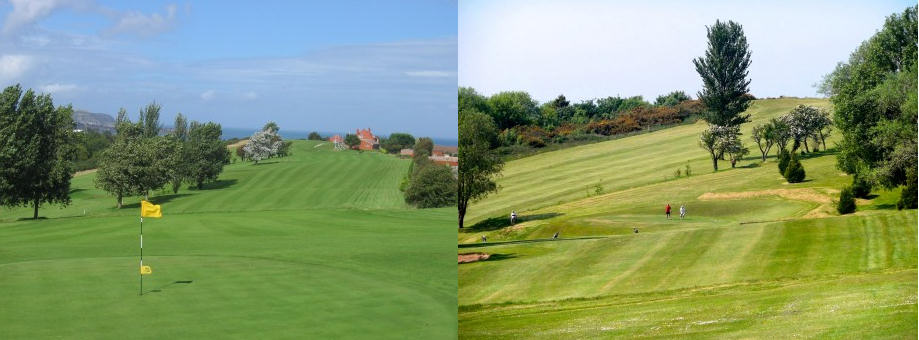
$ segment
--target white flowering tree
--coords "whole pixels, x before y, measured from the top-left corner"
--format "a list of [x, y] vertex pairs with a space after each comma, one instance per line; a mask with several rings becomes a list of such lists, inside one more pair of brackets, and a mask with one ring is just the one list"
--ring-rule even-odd
[[797, 150], [802, 143], [806, 152], [811, 151], [807, 143], [808, 138], [818, 139], [825, 142], [824, 129], [832, 124], [827, 111], [813, 106], [800, 105], [782, 117], [788, 126], [792, 138], [794, 142], [792, 150]]
[[243, 150], [248, 158], [254, 160], [256, 165], [260, 160], [268, 158], [277, 154], [283, 142], [277, 134], [270, 130], [263, 130], [252, 135], [249, 140], [243, 148]]
[[700, 135], [699, 146], [709, 152], [712, 159], [714, 172], [718, 170], [718, 161], [726, 154], [731, 155], [732, 168], [736, 163], [736, 161], [749, 152], [743, 145], [739, 135], [741, 135], [739, 126], [727, 126], [711, 125]]

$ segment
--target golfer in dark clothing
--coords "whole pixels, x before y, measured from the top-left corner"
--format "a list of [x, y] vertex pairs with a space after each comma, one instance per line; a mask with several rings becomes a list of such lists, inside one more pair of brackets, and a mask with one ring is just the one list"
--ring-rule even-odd
[[671, 207], [669, 203], [666, 206], [665, 212], [666, 214], [666, 218], [669, 219], [671, 218]]
[[559, 235], [559, 232], [556, 232], [553, 237], [553, 239], [557, 239]]

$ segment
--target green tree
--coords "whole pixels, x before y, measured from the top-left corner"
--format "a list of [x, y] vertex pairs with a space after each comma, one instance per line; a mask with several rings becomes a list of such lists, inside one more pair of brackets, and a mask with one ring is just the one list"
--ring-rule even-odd
[[450, 206], [456, 202], [457, 186], [452, 170], [449, 167], [432, 163], [428, 165], [417, 168], [405, 190], [405, 201], [410, 204], [419, 208], [433, 208]]
[[65, 206], [69, 204], [70, 181], [73, 171], [73, 134], [72, 107], [66, 106], [54, 107], [51, 95], [47, 94], [37, 95], [30, 89], [23, 93], [19, 85], [6, 87], [0, 99], [0, 169], [0, 204], [7, 206], [33, 206], [33, 219], [38, 219], [38, 208], [43, 204], [60, 204]]
[[747, 108], [751, 99], [747, 94], [749, 90], [748, 68], [751, 62], [751, 53], [741, 25], [732, 21], [725, 22], [717, 21], [714, 25], [707, 28], [708, 46], [704, 56], [693, 60], [696, 70], [703, 80], [703, 89], [698, 95], [699, 99], [705, 104], [706, 110], [703, 114], [702, 118], [711, 124], [721, 126], [736, 126], [749, 121], [750, 114], [742, 114]]
[[[188, 140], [188, 123], [186, 118], [180, 113], [178, 113], [175, 120], [172, 136], [179, 145], [177, 153], [184, 159], [188, 159], [191, 155], [189, 153], [189, 148], [187, 144]], [[189, 176], [189, 170], [188, 163], [184, 161], [178, 161], [173, 169], [170, 170], [170, 182], [174, 193], [178, 192], [182, 184]]]
[[268, 131], [273, 133], [276, 134], [279, 132], [279, 128], [278, 124], [273, 121], [269, 121], [263, 126], [262, 130], [264, 131]]
[[773, 118], [768, 122], [769, 130], [769, 136], [775, 146], [777, 146], [777, 155], [783, 151], [787, 151], [787, 146], [791, 138], [791, 133], [788, 124], [781, 118]]
[[405, 133], [392, 133], [389, 137], [381, 141], [381, 147], [385, 149], [388, 153], [393, 154], [397, 154], [403, 149], [407, 148], [411, 148], [415, 143], [415, 138], [411, 134]]
[[777, 156], [778, 160], [777, 164], [779, 172], [784, 177], [785, 172], [791, 159], [790, 152], [784, 149], [779, 149], [779, 155]]
[[99, 166], [94, 180], [96, 187], [110, 193], [116, 198], [117, 208], [121, 208], [123, 204], [123, 198], [141, 193], [136, 176], [137, 176], [134, 165], [136, 163], [135, 158], [139, 156], [135, 151], [140, 148], [138, 139], [133, 139], [119, 138], [113, 145], [102, 152]]
[[674, 91], [664, 95], [658, 96], [655, 101], [653, 105], [660, 106], [675, 106], [686, 100], [692, 100], [685, 92], [681, 91]]
[[147, 105], [147, 106], [140, 110], [138, 124], [142, 131], [142, 136], [145, 138], [152, 138], [158, 136], [162, 128], [159, 121], [161, 106], [154, 101]]
[[344, 143], [349, 146], [350, 149], [353, 149], [360, 145], [360, 140], [358, 136], [354, 134], [347, 134], [344, 139]]
[[425, 159], [433, 154], [433, 148], [434, 144], [432, 139], [427, 137], [419, 137], [416, 141], [413, 147], [413, 158], [417, 163], [417, 159]]
[[723, 158], [723, 156], [729, 152], [733, 152], [737, 155], [741, 156], [747, 152], [740, 141], [740, 137], [739, 127], [728, 127], [711, 125], [700, 135], [699, 146], [709, 152], [712, 162], [714, 171], [718, 171], [718, 160]]
[[532, 99], [528, 93], [520, 91], [506, 91], [494, 95], [488, 98], [488, 108], [487, 113], [492, 116], [498, 128], [502, 130], [520, 125], [526, 125], [535, 120], [538, 116], [538, 111], [536, 102]]
[[475, 88], [467, 87], [459, 87], [458, 92], [458, 112], [466, 110], [475, 110], [481, 112], [487, 112], [488, 108], [487, 99], [483, 96], [476, 92]]
[[761, 152], [761, 158], [764, 163], [770, 150], [774, 143], [774, 140], [771, 135], [773, 131], [773, 125], [766, 123], [768, 124], [763, 124], [754, 126], [752, 130], [752, 137]]
[[459, 228], [463, 228], [463, 222], [470, 201], [474, 201], [485, 197], [492, 192], [496, 192], [498, 188], [493, 178], [499, 175], [503, 166], [503, 161], [494, 150], [498, 143], [498, 130], [493, 120], [490, 116], [474, 111], [461, 111], [459, 115], [459, 125], [458, 129], [459, 141], [458, 150], [459, 156], [457, 200]]
[[216, 180], [223, 169], [223, 166], [229, 162], [230, 157], [230, 153], [221, 138], [222, 134], [222, 129], [220, 125], [212, 122], [200, 123], [192, 121], [189, 131], [187, 147], [188, 149], [187, 156], [184, 161], [187, 165], [188, 171], [188, 178], [193, 181], [198, 189], [202, 189], [205, 182]]
[[292, 141], [281, 141], [281, 143], [279, 146], [277, 154], [280, 157], [286, 157], [291, 155], [291, 147], [293, 143]]
[[917, 169], [917, 67], [917, 6], [911, 6], [903, 12], [889, 16], [880, 30], [856, 49], [846, 63], [840, 63], [832, 73], [826, 76], [821, 90], [830, 95], [835, 111], [833, 120], [843, 139], [838, 143], [837, 166], [843, 171], [871, 181], [876, 186], [890, 188], [908, 185], [915, 181]]
[[322, 140], [322, 139], [321, 135], [317, 132], [315, 131], [311, 131], [308, 136], [308, 140]]
[[855, 199], [852, 193], [852, 189], [846, 185], [840, 192], [840, 197], [837, 203], [837, 211], [841, 214], [848, 214], [856, 211], [856, 204]]
[[796, 153], [792, 153], [790, 159], [783, 175], [789, 183], [800, 183], [805, 179], [806, 175], [805, 171]]

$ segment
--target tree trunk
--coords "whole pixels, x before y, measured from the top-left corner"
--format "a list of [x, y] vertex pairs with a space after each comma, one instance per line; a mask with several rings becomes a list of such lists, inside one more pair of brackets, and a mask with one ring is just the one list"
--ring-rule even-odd
[[461, 230], [464, 226], [464, 216], [466, 212], [466, 204], [465, 204], [461, 202], [458, 206], [458, 219], [459, 227]]
[[807, 139], [805, 136], [804, 140], [805, 152], [812, 152], [809, 149], [807, 141]]
[[731, 158], [731, 167], [734, 168], [735, 168], [736, 164], [736, 160], [737, 161], [735, 158]]
[[198, 190], [202, 190], [203, 188], [203, 180], [200, 180], [200, 178], [197, 182], [197, 188]]
[[827, 149], [825, 142], [825, 137], [821, 130], [820, 132], [819, 130], [819, 135], [823, 145], [824, 149], [825, 152]]
[[122, 194], [120, 193], [118, 193], [117, 196], [117, 208], [120, 209], [122, 208], [123, 198]]
[[40, 198], [36, 197], [35, 196], [33, 204], [34, 206], [34, 210], [33, 219], [37, 219], [38, 217], [39, 199]]
[[714, 171], [717, 172], [718, 170], [718, 157], [714, 155], [712, 157]]

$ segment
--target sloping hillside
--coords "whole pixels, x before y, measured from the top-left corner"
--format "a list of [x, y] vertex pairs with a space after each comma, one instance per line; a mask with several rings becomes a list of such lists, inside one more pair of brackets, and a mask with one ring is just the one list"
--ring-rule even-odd
[[[831, 205], [841, 187], [852, 179], [836, 170], [833, 149], [809, 154], [801, 161], [808, 174], [805, 183], [789, 184], [781, 177], [772, 158], [761, 164], [756, 150], [733, 169], [722, 163], [722, 170], [713, 174], [707, 154], [694, 143], [703, 127], [702, 123], [511, 161], [501, 181], [502, 192], [473, 206], [478, 221], [516, 209], [523, 222], [509, 228], [486, 222], [459, 233], [460, 253], [478, 252], [491, 254], [489, 260], [459, 265], [460, 333], [462, 337], [527, 338], [580, 338], [625, 336], [762, 337], [791, 337], [803, 335], [899, 337], [916, 333], [916, 210], [896, 211], [897, 191], [879, 191], [873, 199], [859, 201], [859, 213], [839, 217]], [[826, 105], [821, 99], [758, 100], [750, 109], [755, 124], [788, 111], [797, 104]], [[673, 171], [689, 162], [694, 174], [677, 178]], [[663, 209], [668, 202], [674, 207], [674, 219], [666, 220]], [[682, 203], [687, 207], [688, 217], [681, 221], [676, 212]], [[598, 181], [604, 188], [604, 194], [587, 193]], [[551, 240], [558, 231], [560, 240]]]

